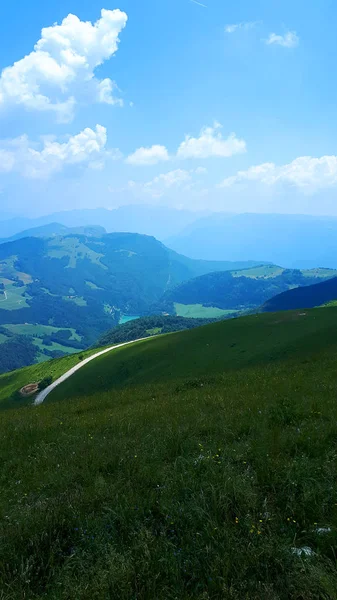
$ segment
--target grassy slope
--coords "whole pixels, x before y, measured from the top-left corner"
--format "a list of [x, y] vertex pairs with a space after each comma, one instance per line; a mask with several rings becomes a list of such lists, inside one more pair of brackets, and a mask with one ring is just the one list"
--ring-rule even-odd
[[[336, 395], [337, 309], [329, 309], [261, 315], [230, 321], [138, 343], [93, 361], [55, 391], [48, 402], [37, 409], [29, 407], [3, 412], [0, 427], [0, 450], [2, 458], [0, 514], [3, 559], [0, 563], [0, 589], [6, 589], [5, 599], [87, 600], [105, 598], [123, 600], [191, 600], [301, 600], [336, 599], [337, 591], [335, 567], [337, 512], [337, 414]], [[291, 548], [308, 546], [316, 553], [310, 557], [299, 558]], [[317, 527], [332, 527], [329, 533], [317, 533]], [[11, 377], [22, 378], [19, 372]]]
[[214, 307], [203, 306], [202, 304], [194, 304], [188, 305], [186, 304], [174, 303], [175, 312], [177, 316], [188, 318], [219, 318], [223, 316], [238, 313], [234, 310], [225, 310]]
[[[45, 377], [51, 375], [55, 381], [56, 379], [79, 362], [79, 356], [87, 357], [96, 352], [98, 349], [92, 349], [80, 352], [60, 358], [45, 362], [32, 365], [25, 368], [0, 375], [0, 407], [17, 406], [18, 400], [12, 401], [10, 398], [13, 393], [29, 383], [33, 383], [39, 381]], [[19, 402], [20, 406], [29, 405], [33, 402], [30, 398]]]

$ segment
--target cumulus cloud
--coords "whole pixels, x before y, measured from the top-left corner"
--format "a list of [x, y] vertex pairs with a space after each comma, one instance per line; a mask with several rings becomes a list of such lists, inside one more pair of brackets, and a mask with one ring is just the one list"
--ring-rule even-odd
[[254, 28], [258, 23], [256, 21], [252, 22], [244, 22], [233, 24], [229, 24], [225, 26], [225, 33], [230, 34], [234, 33], [238, 30], [249, 30]]
[[41, 35], [32, 52], [3, 70], [0, 77], [0, 109], [9, 106], [20, 105], [29, 110], [50, 111], [56, 114], [58, 121], [66, 122], [71, 120], [78, 95], [91, 101], [112, 104], [122, 104], [121, 100], [115, 97], [114, 93], [117, 88], [115, 82], [108, 78], [100, 80], [96, 78], [94, 72], [96, 68], [115, 54], [118, 48], [119, 36], [127, 21], [127, 14], [119, 10], [103, 10], [100, 18], [94, 23], [81, 21], [76, 15], [70, 14], [59, 24], [42, 29]]
[[53, 139], [45, 138], [41, 144], [33, 144], [26, 135], [10, 140], [0, 140], [0, 172], [16, 172], [27, 178], [40, 179], [45, 179], [58, 172], [68, 165], [86, 165], [93, 168], [98, 168], [105, 156], [110, 154], [105, 150], [107, 139], [107, 133], [106, 128], [97, 124], [95, 130], [87, 128], [76, 135], [70, 136], [68, 140], [62, 143]]
[[246, 152], [246, 141], [237, 138], [235, 133], [230, 134], [227, 138], [223, 138], [221, 131], [222, 125], [216, 122], [212, 127], [206, 127], [202, 129], [198, 138], [187, 135], [179, 147], [177, 154], [177, 158], [183, 159], [196, 158], [196, 159], [214, 157], [229, 157], [236, 154]]
[[274, 186], [277, 184], [287, 184], [295, 187], [306, 193], [313, 193], [321, 189], [331, 187], [337, 185], [337, 156], [333, 155], [318, 158], [307, 156], [297, 158], [288, 164], [278, 166], [273, 163], [266, 163], [251, 167], [245, 171], [240, 171], [234, 176], [225, 179], [218, 187], [230, 187], [238, 183], [247, 182], [256, 182], [270, 186]]
[[295, 31], [290, 31], [282, 35], [278, 35], [274, 33], [271, 33], [266, 41], [266, 45], [271, 45], [276, 44], [288, 48], [294, 48], [298, 46], [300, 41], [298, 36]]
[[165, 146], [159, 145], [154, 145], [148, 148], [142, 147], [138, 149], [133, 153], [127, 157], [126, 162], [129, 164], [146, 166], [150, 165], [154, 165], [160, 162], [169, 160], [169, 155], [167, 150]]

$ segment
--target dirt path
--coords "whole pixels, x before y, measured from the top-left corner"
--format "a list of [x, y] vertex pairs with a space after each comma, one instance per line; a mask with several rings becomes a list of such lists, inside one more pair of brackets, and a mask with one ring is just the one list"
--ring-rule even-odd
[[37, 406], [43, 403], [47, 396], [59, 385], [69, 378], [76, 372], [90, 362], [98, 357], [107, 353], [123, 346], [131, 344], [151, 338], [142, 338], [131, 342], [127, 342], [107, 348], [85, 359], [81, 362], [70, 369], [56, 380], [49, 386], [43, 390], [37, 395], [33, 404]]

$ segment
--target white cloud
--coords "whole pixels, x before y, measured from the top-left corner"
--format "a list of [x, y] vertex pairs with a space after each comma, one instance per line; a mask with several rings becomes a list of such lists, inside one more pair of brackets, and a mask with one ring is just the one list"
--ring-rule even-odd
[[178, 148], [177, 157], [183, 159], [194, 158], [198, 159], [202, 158], [217, 157], [229, 157], [235, 154], [246, 152], [246, 145], [245, 141], [237, 138], [235, 133], [230, 134], [225, 140], [223, 137], [220, 130], [222, 126], [218, 123], [214, 123], [213, 127], [206, 127], [202, 129], [198, 138], [194, 138], [188, 135]]
[[127, 157], [126, 162], [129, 164], [146, 166], [150, 165], [154, 165], [160, 162], [169, 160], [169, 155], [167, 150], [165, 146], [159, 145], [154, 145], [148, 148], [142, 147], [138, 149], [133, 153]]
[[180, 169], [175, 170], [165, 174], [161, 174], [153, 179], [152, 181], [145, 184], [144, 188], [152, 188], [157, 187], [170, 188], [173, 186], [179, 186], [183, 183], [190, 180], [192, 171], [188, 171]]
[[269, 186], [273, 186], [277, 184], [287, 184], [295, 187], [306, 193], [313, 193], [321, 189], [331, 187], [337, 185], [337, 156], [333, 155], [318, 158], [307, 156], [299, 157], [290, 163], [282, 166], [278, 166], [273, 163], [266, 163], [251, 167], [245, 171], [239, 171], [235, 176], [226, 178], [218, 187], [230, 187], [238, 183], [245, 182], [257, 182]]
[[225, 33], [230, 34], [234, 33], [238, 30], [248, 30], [252, 29], [256, 26], [258, 22], [254, 21], [256, 22], [243, 22], [235, 24], [229, 24], [225, 26]]
[[46, 137], [42, 142], [42, 148], [30, 142], [26, 135], [12, 140], [0, 140], [0, 169], [4, 172], [16, 172], [27, 178], [40, 179], [45, 179], [60, 171], [67, 165], [74, 165], [85, 164], [93, 168], [99, 168], [105, 156], [109, 156], [105, 149], [107, 138], [106, 128], [97, 124], [95, 130], [87, 128], [78, 134], [70, 137], [67, 141], [62, 143]]
[[128, 15], [119, 10], [103, 10], [101, 12], [101, 18], [94, 23], [81, 21], [76, 15], [70, 14], [60, 23], [42, 29], [41, 35], [32, 52], [3, 70], [0, 77], [0, 109], [7, 106], [20, 105], [29, 110], [50, 111], [55, 113], [59, 121], [68, 122], [72, 117], [77, 95], [93, 101], [111, 104], [121, 104], [121, 100], [114, 97], [114, 92], [117, 86], [111, 79], [97, 80], [94, 74], [96, 68], [115, 54], [118, 48], [119, 34], [126, 24]]
[[298, 36], [295, 31], [290, 31], [283, 35], [278, 35], [274, 33], [271, 33], [265, 43], [268, 45], [276, 44], [288, 48], [294, 48], [298, 46], [300, 41]]
[[151, 180], [145, 183], [137, 183], [132, 180], [128, 182], [128, 190], [130, 190], [137, 194], [144, 194], [152, 197], [153, 198], [160, 198], [171, 189], [190, 190], [195, 187], [198, 187], [200, 182], [200, 177], [195, 180], [194, 175], [200, 176], [208, 171], [201, 167], [189, 170], [177, 169], [158, 175]]

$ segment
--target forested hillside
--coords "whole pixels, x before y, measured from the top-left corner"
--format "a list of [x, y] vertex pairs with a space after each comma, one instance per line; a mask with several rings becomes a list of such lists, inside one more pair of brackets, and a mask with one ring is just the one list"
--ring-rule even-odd
[[[241, 263], [196, 261], [179, 255], [168, 249], [154, 238], [143, 235], [123, 233], [103, 234], [96, 228], [86, 228], [86, 234], [55, 235], [45, 239], [44, 234], [58, 231], [58, 227], [53, 225], [39, 230], [40, 237], [30, 237], [0, 244], [0, 325], [2, 329], [0, 343], [11, 343], [7, 348], [11, 357], [19, 336], [25, 336], [23, 343], [30, 347], [29, 360], [41, 360], [76, 351], [94, 344], [103, 332], [118, 324], [124, 315], [140, 316], [149, 314], [165, 292], [181, 282], [211, 271], [247, 267], [253, 263]], [[5, 365], [0, 363], [0, 370], [22, 366], [28, 363], [7, 360]], [[18, 356], [23, 355], [18, 347]]]
[[336, 277], [327, 281], [303, 288], [294, 289], [280, 294], [272, 298], [265, 303], [262, 309], [265, 312], [273, 312], [283, 310], [288, 310], [302, 308], [309, 308], [316, 307], [335, 302], [337, 305], [337, 279]]
[[168, 316], [156, 315], [154, 316], [144, 317], [130, 321], [127, 323], [119, 325], [102, 335], [97, 342], [97, 346], [104, 346], [116, 344], [162, 334], [170, 333], [198, 327], [211, 323], [214, 319], [195, 319], [172, 316]]
[[262, 267], [258, 267], [240, 271], [210, 273], [187, 281], [166, 292], [158, 306], [172, 314], [181, 314], [188, 307], [197, 314], [212, 317], [215, 308], [221, 310], [224, 314], [228, 311], [238, 311], [255, 309], [268, 300], [281, 292], [301, 286], [309, 286], [315, 283], [325, 281], [336, 274], [335, 270], [319, 269], [307, 271], [284, 269], [271, 265]]

